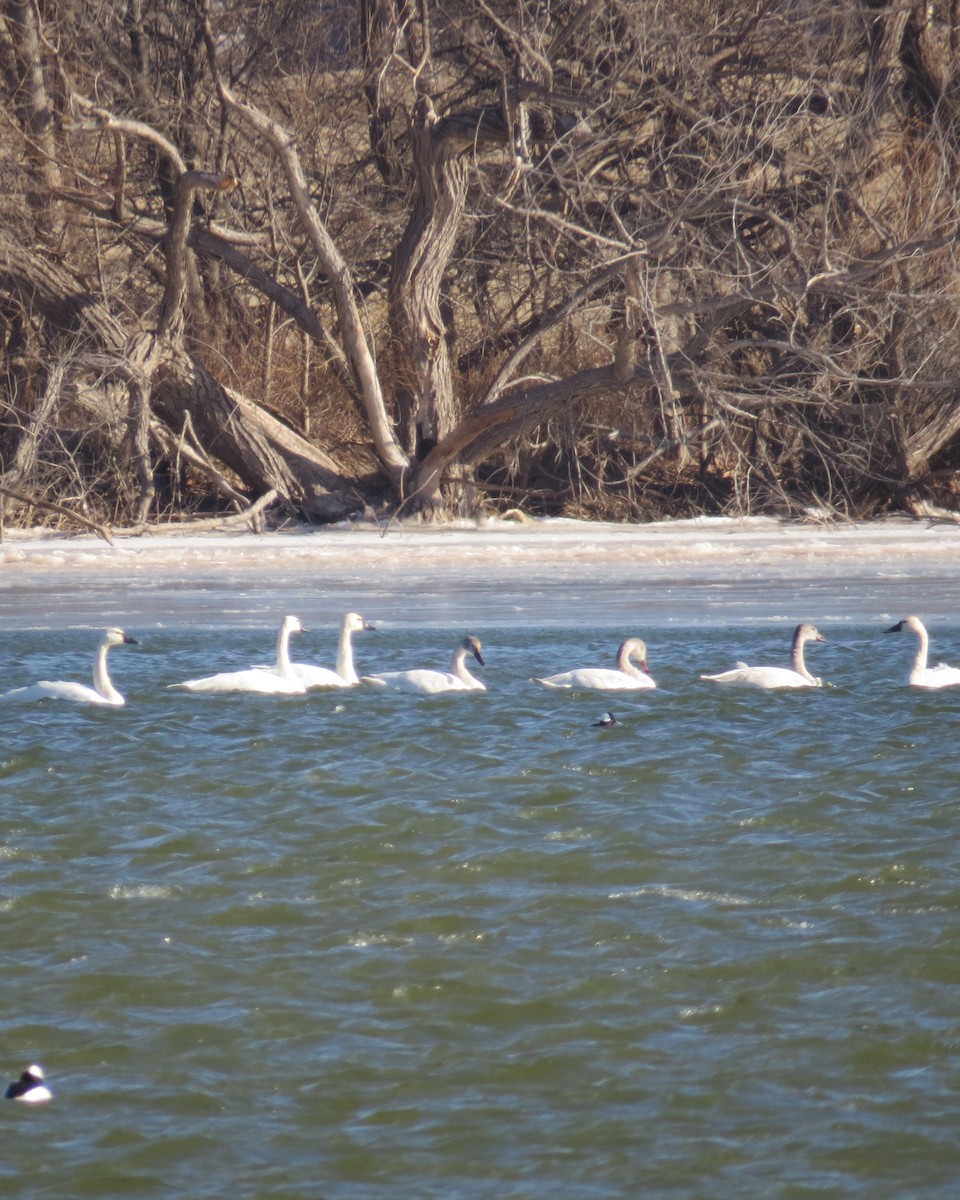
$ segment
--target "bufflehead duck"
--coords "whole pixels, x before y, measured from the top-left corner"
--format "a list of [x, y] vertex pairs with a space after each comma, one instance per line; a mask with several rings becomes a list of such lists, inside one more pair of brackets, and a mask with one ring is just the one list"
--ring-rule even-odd
[[618, 724], [619, 723], [612, 712], [607, 711], [602, 714], [598, 720], [593, 723], [595, 727], [609, 728]]
[[24, 1070], [18, 1080], [10, 1084], [5, 1093], [5, 1097], [25, 1103], [39, 1103], [48, 1101], [52, 1099], [52, 1093], [44, 1083], [44, 1071], [38, 1064], [32, 1064]]

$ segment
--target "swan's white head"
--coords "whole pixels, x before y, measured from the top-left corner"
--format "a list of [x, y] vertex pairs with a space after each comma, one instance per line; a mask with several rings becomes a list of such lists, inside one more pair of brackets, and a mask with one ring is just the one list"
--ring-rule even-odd
[[485, 666], [485, 662], [482, 653], [482, 647], [479, 639], [471, 636], [466, 636], [461, 643], [461, 647], [475, 658], [481, 666]]
[[303, 632], [308, 632], [306, 628], [301, 622], [299, 618], [293, 615], [288, 615], [283, 618], [281, 626], [281, 631], [288, 633]]
[[823, 636], [815, 626], [809, 623], [802, 623], [795, 629], [794, 640], [795, 643], [803, 643], [811, 641], [826, 643], [827, 639]]
[[127, 635], [120, 627], [111, 627], [106, 630], [102, 644], [107, 647], [117, 646], [123, 644], [129, 644], [140, 645], [139, 641], [131, 636]]
[[926, 631], [922, 623], [916, 615], [911, 615], [886, 630], [887, 633], [909, 631], [919, 635], [924, 634]]
[[351, 612], [344, 617], [343, 626], [344, 630], [349, 632], [376, 631], [376, 626], [367, 622], [359, 613]]
[[640, 669], [649, 675], [649, 668], [647, 662], [647, 648], [644, 641], [639, 638], [628, 638], [618, 647], [617, 658], [618, 666], [623, 669], [622, 664], [631, 659], [635, 659]]

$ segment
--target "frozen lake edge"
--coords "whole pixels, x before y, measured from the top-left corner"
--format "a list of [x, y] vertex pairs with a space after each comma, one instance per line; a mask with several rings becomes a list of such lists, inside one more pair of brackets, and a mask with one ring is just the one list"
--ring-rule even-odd
[[930, 620], [953, 621], [960, 604], [960, 526], [898, 518], [840, 525], [761, 518], [706, 518], [635, 525], [599, 524], [569, 520], [458, 522], [439, 526], [354, 524], [349, 527], [305, 527], [267, 534], [190, 532], [118, 538], [113, 547], [96, 537], [9, 530], [0, 546], [0, 621], [8, 628], [41, 628], [63, 622], [99, 625], [113, 619], [154, 623], [200, 620], [213, 625], [256, 624], [279, 609], [332, 625], [346, 606], [414, 624], [444, 624], [468, 614], [475, 622], [614, 625], [630, 614], [646, 625], [725, 620], [869, 620], [916, 610]]

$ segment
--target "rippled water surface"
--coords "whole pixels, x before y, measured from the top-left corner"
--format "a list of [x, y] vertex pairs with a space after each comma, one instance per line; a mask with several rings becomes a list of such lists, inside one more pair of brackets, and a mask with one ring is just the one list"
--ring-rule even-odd
[[[960, 1190], [960, 750], [960, 691], [924, 694], [904, 687], [913, 642], [867, 625], [821, 626], [830, 642], [808, 652], [829, 687], [791, 695], [733, 692], [697, 680], [699, 671], [787, 658], [791, 625], [586, 630], [572, 613], [569, 627], [383, 628], [356, 641], [362, 668], [446, 664], [455, 637], [471, 631], [485, 642], [487, 693], [426, 699], [352, 691], [299, 698], [205, 697], [165, 691], [176, 679], [270, 658], [273, 629], [194, 628], [185, 612], [162, 628], [130, 629], [144, 644], [112, 652], [112, 672], [129, 705], [116, 711], [49, 705], [0, 712], [0, 909], [4, 954], [0, 1060], [11, 1078], [33, 1059], [45, 1064], [56, 1101], [35, 1110], [7, 1103], [0, 1182], [9, 1197], [567, 1198], [943, 1198]], [[530, 675], [606, 661], [627, 633], [644, 634], [659, 690], [620, 698], [548, 693], [529, 683]], [[85, 678], [96, 637], [88, 629], [0, 634], [6, 687], [46, 678]], [[331, 663], [335, 630], [299, 635], [297, 657]], [[960, 663], [960, 626], [936, 629], [934, 656]], [[609, 707], [620, 721], [610, 730], [592, 724]]]

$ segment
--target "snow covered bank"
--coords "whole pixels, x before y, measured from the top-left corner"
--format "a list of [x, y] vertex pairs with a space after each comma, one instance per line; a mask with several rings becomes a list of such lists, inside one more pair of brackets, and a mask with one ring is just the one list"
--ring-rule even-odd
[[385, 533], [371, 525], [274, 533], [172, 534], [121, 539], [113, 547], [92, 536], [74, 537], [9, 532], [0, 549], [0, 620], [8, 627], [41, 627], [64, 611], [95, 625], [133, 604], [147, 620], [164, 621], [188, 615], [214, 623], [256, 623], [279, 609], [333, 624], [345, 606], [389, 611], [390, 619], [443, 623], [462, 611], [492, 623], [531, 620], [571, 623], [586, 617], [597, 624], [617, 624], [630, 612], [648, 624], [687, 620], [708, 621], [719, 597], [728, 616], [731, 596], [742, 595], [742, 619], [870, 619], [905, 605], [934, 619], [960, 618], [960, 527], [896, 519], [860, 524], [826, 525], [786, 523], [770, 518], [707, 518], [642, 525], [610, 525], [561, 520], [467, 523], [439, 527], [393, 526]]

